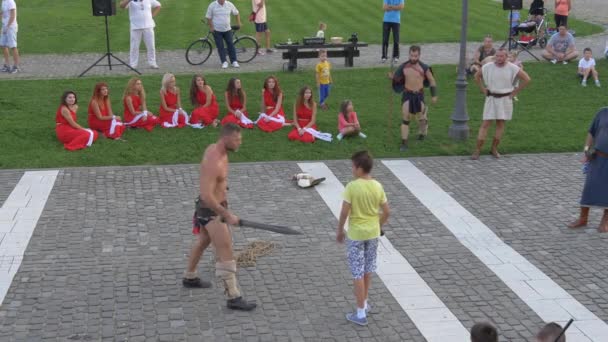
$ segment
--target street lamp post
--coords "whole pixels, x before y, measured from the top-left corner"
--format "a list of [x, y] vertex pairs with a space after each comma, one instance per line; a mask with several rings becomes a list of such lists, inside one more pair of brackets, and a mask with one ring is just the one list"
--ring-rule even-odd
[[456, 99], [454, 111], [451, 116], [453, 122], [449, 129], [448, 136], [455, 140], [466, 140], [469, 135], [469, 128], [467, 123], [469, 119], [467, 112], [466, 97], [466, 92], [467, 86], [465, 66], [466, 62], [467, 27], [468, 25], [468, 0], [462, 0], [461, 38], [460, 39], [460, 57], [458, 70], [458, 74], [456, 82]]

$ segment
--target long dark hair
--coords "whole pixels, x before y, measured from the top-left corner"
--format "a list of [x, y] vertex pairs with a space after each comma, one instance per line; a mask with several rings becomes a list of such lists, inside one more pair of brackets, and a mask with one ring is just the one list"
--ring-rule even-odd
[[311, 92], [311, 96], [307, 103], [308, 107], [312, 108], [313, 106], [314, 101], [313, 97], [314, 95], [311, 88], [309, 86], [305, 86], [300, 89], [296, 102], [298, 107], [304, 105], [305, 103], [304, 97], [306, 90], [310, 90]]
[[197, 83], [197, 79], [200, 78], [204, 81], [204, 85], [207, 85], [206, 81], [203, 75], [199, 74], [195, 74], [192, 79], [190, 89], [190, 98], [191, 104], [195, 106], [198, 105], [197, 95], [198, 87], [196, 83]]
[[239, 99], [241, 103], [242, 103], [244, 99], [242, 87], [242, 82], [241, 84], [241, 88], [237, 89], [236, 86], [236, 81], [240, 79], [236, 78], [231, 78], [228, 83], [226, 90], [227, 93], [228, 91], [229, 99], [231, 99], [237, 95]]
[[68, 90], [64, 92], [61, 97], [61, 105], [68, 107], [67, 101], [67, 97], [71, 94], [73, 94], [75, 98], [75, 103], [73, 104], [77, 104], [77, 96], [75, 92], [71, 90]]
[[347, 122], [349, 121], [347, 110], [349, 104], [352, 104], [352, 101], [348, 99], [346, 99], [341, 103], [340, 108], [340, 113]]
[[[264, 89], [269, 91], [272, 94], [274, 102], [277, 103], [279, 97], [282, 93], [282, 91], [279, 85], [279, 82], [275, 75], [271, 75], [266, 78], [264, 82]], [[268, 80], [273, 79], [275, 83], [275, 85], [274, 89], [270, 89], [268, 86]]]

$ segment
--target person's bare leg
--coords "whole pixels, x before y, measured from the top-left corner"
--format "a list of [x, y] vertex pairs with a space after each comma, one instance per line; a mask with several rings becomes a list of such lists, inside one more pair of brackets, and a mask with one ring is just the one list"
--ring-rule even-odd
[[565, 61], [569, 61], [574, 59], [578, 57], [578, 51], [572, 51], [564, 56], [563, 60]]
[[261, 48], [262, 44], [262, 40], [261, 42], [262, 36], [262, 32], [256, 32], [255, 36], [256, 38], [256, 42], [257, 40], [258, 46], [260, 46]]
[[599, 226], [598, 229], [599, 232], [604, 233], [608, 232], [608, 209], [605, 209]]
[[402, 106], [402, 122], [400, 127], [401, 129], [401, 140], [402, 138], [401, 146], [400, 150], [403, 152], [407, 150], [408, 146], [409, 130], [410, 117], [409, 106], [409, 101], [405, 101]]
[[586, 81], [590, 73], [591, 69], [589, 68], [585, 69], [583, 69], [583, 81]]
[[555, 59], [555, 56], [551, 53], [546, 50], [543, 50], [542, 54], [541, 54], [543, 58], [545, 58], [547, 60], [551, 60]]
[[580, 211], [579, 218], [568, 225], [568, 227], [574, 229], [584, 227], [587, 225], [588, 220], [588, 216], [590, 208], [588, 207], [580, 207]]
[[9, 55], [9, 51], [7, 47], [2, 47], [3, 50], [4, 64], [8, 66], [9, 65], [10, 65]]
[[372, 273], [365, 273], [364, 276], [363, 281], [364, 279], [364, 300], [367, 301], [369, 296], [369, 290], [371, 283]]
[[490, 126], [492, 121], [490, 120], [483, 120], [481, 125], [479, 129], [476, 146], [476, 148], [474, 152], [471, 157], [471, 159], [476, 160], [478, 160], [481, 152], [481, 149], [485, 141], [487, 134], [488, 129]]
[[266, 49], [269, 50], [271, 49], [271, 32], [268, 28], [265, 33], [266, 43]]
[[428, 108], [425, 103], [422, 103], [421, 112], [418, 117], [418, 129], [419, 133], [418, 140], [424, 140], [428, 133]]
[[210, 282], [201, 280], [198, 275], [197, 268], [199, 262], [205, 249], [209, 246], [210, 242], [210, 238], [205, 228], [202, 228], [196, 238], [192, 246], [190, 254], [188, 261], [187, 269], [185, 273], [184, 278], [182, 282], [185, 287], [196, 288], [207, 288], [212, 286]]
[[497, 148], [504, 133], [505, 127], [505, 120], [496, 120], [496, 125], [495, 136], [492, 143], [491, 154], [496, 158], [500, 158], [500, 153], [499, 153]]
[[599, 77], [599, 75], [596, 69], [594, 68], [596, 67], [591, 67], [591, 70], [590, 68], [593, 77], [595, 81], [598, 81]]
[[19, 66], [20, 62], [20, 58], [18, 48], [16, 47], [14, 48], [13, 49], [13, 56], [14, 64], [15, 66]]
[[361, 279], [355, 279], [353, 280], [354, 288], [354, 292], [356, 300], [356, 304], [358, 309], [363, 309], [365, 304], [366, 296], [366, 290], [364, 278], [359, 278]]

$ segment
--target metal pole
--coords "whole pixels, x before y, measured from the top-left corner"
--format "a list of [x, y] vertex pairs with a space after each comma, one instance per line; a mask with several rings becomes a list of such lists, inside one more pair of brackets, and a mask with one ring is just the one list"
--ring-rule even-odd
[[108, 15], [105, 15], [105, 21], [106, 37], [107, 53], [108, 65], [110, 70], [112, 70], [112, 66], [110, 56], [111, 56], [110, 47], [109, 31], [108, 24]]
[[465, 67], [466, 63], [467, 28], [468, 24], [468, 0], [462, 0], [462, 14], [461, 27], [460, 50], [460, 57], [458, 71], [458, 76], [456, 82], [456, 99], [454, 111], [451, 117], [453, 122], [449, 129], [448, 136], [455, 140], [464, 140], [468, 139], [469, 133], [469, 128], [467, 123], [469, 119], [467, 112], [466, 95], [467, 84]]

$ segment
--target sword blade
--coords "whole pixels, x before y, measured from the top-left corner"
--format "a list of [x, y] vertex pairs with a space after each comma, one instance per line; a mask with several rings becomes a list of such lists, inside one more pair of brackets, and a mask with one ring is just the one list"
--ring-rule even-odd
[[265, 230], [282, 234], [289, 235], [301, 235], [302, 233], [289, 227], [274, 225], [267, 224], [240, 219], [239, 222], [239, 226], [244, 226], [257, 229]]

